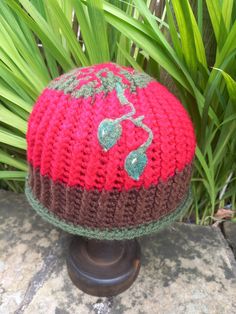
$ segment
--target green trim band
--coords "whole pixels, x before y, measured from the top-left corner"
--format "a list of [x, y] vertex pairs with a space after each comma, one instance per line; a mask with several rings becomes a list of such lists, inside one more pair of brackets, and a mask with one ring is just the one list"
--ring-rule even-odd
[[36, 212], [44, 219], [55, 226], [69, 233], [82, 236], [89, 238], [93, 238], [101, 240], [120, 240], [131, 239], [149, 234], [160, 230], [160, 229], [169, 225], [177, 219], [181, 217], [189, 207], [192, 199], [191, 194], [191, 189], [189, 189], [188, 193], [185, 199], [180, 206], [178, 206], [176, 210], [170, 214], [160, 219], [160, 220], [145, 224], [142, 224], [135, 227], [125, 228], [100, 229], [94, 228], [84, 227], [79, 225], [75, 225], [57, 217], [54, 213], [51, 212], [40, 203], [33, 195], [32, 191], [27, 182], [28, 181], [26, 178], [25, 193], [28, 201]]

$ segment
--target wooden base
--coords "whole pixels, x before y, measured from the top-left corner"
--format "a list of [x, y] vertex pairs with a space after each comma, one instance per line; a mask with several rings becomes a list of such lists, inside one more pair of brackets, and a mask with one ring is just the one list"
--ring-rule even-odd
[[81, 290], [88, 294], [101, 297], [107, 297], [116, 295], [124, 291], [130, 287], [135, 280], [139, 272], [140, 266], [140, 247], [137, 240], [117, 241], [106, 241], [96, 240], [75, 236], [70, 245], [67, 257], [67, 267], [69, 275], [73, 283]]

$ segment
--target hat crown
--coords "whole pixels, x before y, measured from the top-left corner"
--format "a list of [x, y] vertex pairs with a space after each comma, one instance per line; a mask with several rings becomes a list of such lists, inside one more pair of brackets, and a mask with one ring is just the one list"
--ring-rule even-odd
[[85, 228], [110, 229], [108, 233], [98, 234], [102, 237], [125, 238], [129, 233], [115, 236], [114, 228], [138, 228], [140, 224], [154, 223], [171, 213], [182, 204], [188, 191], [196, 143], [192, 123], [185, 109], [176, 97], [163, 86], [148, 75], [113, 63], [107, 63], [73, 70], [53, 80], [43, 91], [36, 101], [29, 119], [27, 135], [27, 158], [29, 165], [28, 193], [30, 202], [42, 212], [46, 211], [50, 221], [61, 219], [66, 223], [73, 224], [72, 232], [83, 234]]

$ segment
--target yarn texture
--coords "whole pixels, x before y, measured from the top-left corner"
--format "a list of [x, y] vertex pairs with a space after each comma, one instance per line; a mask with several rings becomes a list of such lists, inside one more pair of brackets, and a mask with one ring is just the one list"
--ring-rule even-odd
[[138, 72], [131, 68], [123, 67], [113, 63], [106, 63], [83, 68], [77, 68], [53, 80], [43, 91], [36, 101], [28, 122], [27, 138], [27, 157], [29, 168], [25, 191], [29, 202], [38, 213], [53, 224], [69, 232], [99, 239], [127, 239], [153, 232], [177, 218], [188, 207], [190, 199], [189, 188], [196, 143], [192, 123], [186, 111], [177, 98], [163, 86], [145, 73]]

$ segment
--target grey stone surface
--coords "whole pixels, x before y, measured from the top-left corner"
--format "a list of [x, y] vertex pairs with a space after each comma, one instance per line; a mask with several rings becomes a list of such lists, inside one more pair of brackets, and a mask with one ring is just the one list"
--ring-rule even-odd
[[80, 291], [73, 285], [68, 277], [65, 264], [65, 252], [71, 236], [54, 228], [37, 216], [27, 203], [24, 196], [0, 190], [0, 314], [12, 313], [37, 314], [124, 314], [194, 314], [207, 313], [232, 314], [236, 313], [236, 264], [232, 252], [222, 234], [218, 228], [189, 225], [176, 223], [171, 227], [151, 236], [140, 239], [142, 249], [142, 265], [139, 276], [130, 289], [113, 298], [100, 298], [87, 295]]
[[234, 253], [234, 254], [236, 258], [236, 223], [234, 222], [229, 221], [225, 221], [223, 224], [223, 231], [226, 238], [228, 242]]

